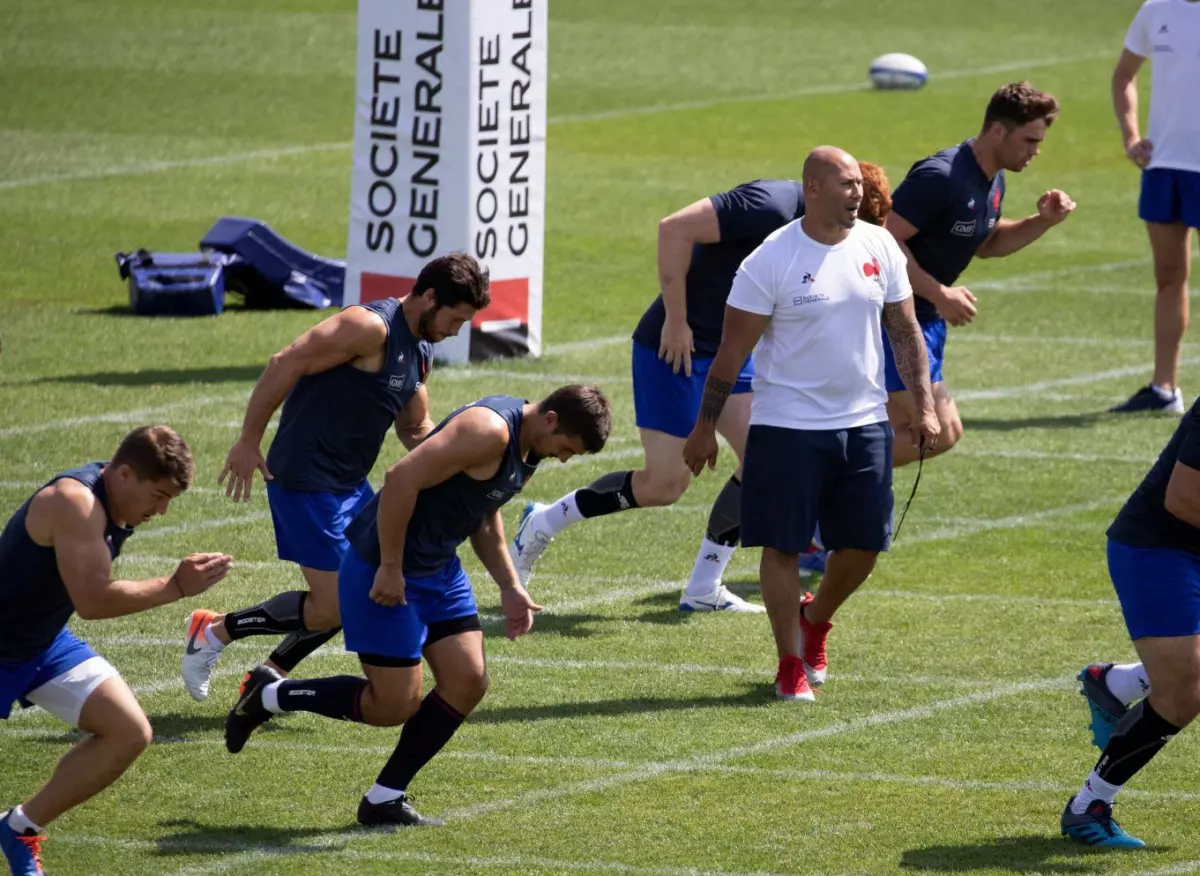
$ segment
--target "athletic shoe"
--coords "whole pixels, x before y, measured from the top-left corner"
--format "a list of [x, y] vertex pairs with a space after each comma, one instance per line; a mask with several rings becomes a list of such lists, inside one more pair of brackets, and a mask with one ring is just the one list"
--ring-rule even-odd
[[370, 803], [365, 796], [361, 799], [357, 812], [357, 821], [364, 826], [375, 826], [390, 825], [410, 827], [421, 826], [444, 826], [445, 822], [441, 820], [424, 816], [419, 813], [413, 808], [407, 795], [403, 794], [395, 800], [379, 804]]
[[723, 611], [735, 613], [757, 614], [766, 612], [765, 606], [748, 602], [730, 591], [723, 585], [718, 585], [716, 589], [703, 596], [691, 596], [685, 590], [681, 597], [678, 610], [688, 612], [706, 612]]
[[510, 546], [510, 555], [522, 586], [526, 586], [531, 578], [534, 566], [554, 538], [554, 533], [544, 525], [545, 516], [550, 506], [537, 503], [528, 503], [523, 511], [518, 530]]
[[211, 677], [221, 651], [209, 645], [205, 632], [209, 624], [221, 617], [218, 613], [202, 609], [192, 611], [187, 623], [187, 640], [185, 652], [182, 658], [182, 674], [184, 683], [190, 695], [197, 701], [204, 701], [209, 693]]
[[1176, 387], [1170, 399], [1164, 399], [1150, 384], [1139, 390], [1123, 403], [1108, 410], [1117, 413], [1151, 411], [1175, 413], [1183, 413], [1185, 408], [1180, 388]]
[[264, 688], [271, 683], [282, 680], [282, 676], [267, 666], [258, 666], [246, 674], [240, 687], [240, 697], [228, 714], [225, 727], [226, 748], [231, 753], [239, 753], [244, 747], [253, 731], [273, 717], [272, 713], [265, 708], [262, 696]]
[[795, 701], [815, 701], [815, 695], [807, 679], [803, 664], [800, 658], [788, 655], [780, 660], [775, 683], [776, 695], [779, 699]]
[[823, 575], [827, 564], [828, 552], [818, 547], [814, 544], [807, 553], [800, 554], [798, 562], [798, 566], [802, 574], [810, 575], [812, 574]]
[[0, 816], [0, 850], [4, 854], [13, 876], [42, 876], [44, 872], [40, 856], [40, 843], [46, 840], [46, 837], [28, 832], [19, 835], [9, 824], [11, 810]]
[[813, 624], [806, 619], [803, 608], [814, 600], [813, 594], [805, 593], [800, 604], [799, 637], [798, 647], [801, 653], [808, 682], [813, 686], [819, 686], [825, 682], [827, 674], [827, 655], [826, 644], [828, 634], [832, 627], [832, 623]]
[[1128, 707], [1112, 694], [1107, 685], [1107, 676], [1114, 664], [1089, 664], [1076, 677], [1081, 683], [1080, 693], [1086, 698], [1091, 714], [1090, 728], [1093, 736], [1093, 744], [1102, 751], [1106, 748], [1116, 724], [1128, 711]]
[[1089, 846], [1132, 849], [1145, 847], [1145, 842], [1126, 833], [1113, 818], [1111, 805], [1102, 800], [1093, 800], [1082, 815], [1075, 814], [1070, 806], [1075, 799], [1074, 795], [1065, 808], [1061, 818], [1061, 833], [1070, 839]]

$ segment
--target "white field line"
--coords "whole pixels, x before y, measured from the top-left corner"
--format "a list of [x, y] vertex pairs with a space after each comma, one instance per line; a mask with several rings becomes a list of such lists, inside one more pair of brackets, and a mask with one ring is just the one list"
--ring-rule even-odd
[[[1142, 869], [1127, 871], [1128, 876], [1178, 876], [1178, 874], [1188, 874], [1200, 872], [1200, 860], [1181, 862], [1164, 868], [1149, 871]], [[1125, 794], [1129, 792], [1121, 792]]]
[[279, 857], [319, 853], [332, 858], [381, 862], [412, 862], [447, 868], [501, 868], [523, 872], [540, 869], [571, 872], [627, 874], [631, 876], [782, 876], [768, 871], [736, 871], [664, 866], [646, 866], [607, 861], [585, 861], [507, 856], [484, 857], [413, 851], [357, 851], [341, 845], [353, 839], [377, 836], [388, 832], [383, 830], [358, 829], [330, 835], [305, 836], [300, 832], [293, 844], [281, 845], [193, 840], [134, 840], [106, 836], [54, 834], [54, 841], [135, 851], [229, 855], [221, 859], [189, 865], [174, 872], [175, 876], [201, 876], [205, 874], [224, 873], [242, 866]]
[[559, 384], [578, 383], [608, 383], [631, 382], [631, 374], [610, 375], [555, 373], [548, 373], [537, 371], [520, 371], [486, 368], [448, 366], [431, 371], [429, 385], [436, 388], [438, 381], [455, 382], [491, 378], [507, 380], [526, 380], [534, 382]]
[[[935, 776], [894, 774], [881, 772], [848, 772], [816, 769], [812, 770], [714, 764], [699, 767], [693, 771], [777, 778], [792, 781], [821, 781], [835, 783], [892, 784], [937, 787], [955, 790], [1007, 793], [1074, 793], [1079, 786], [1036, 780], [1016, 780], [993, 781]], [[510, 755], [487, 751], [457, 751], [452, 749], [438, 753], [438, 759], [518, 765], [626, 770], [636, 769], [650, 762], [567, 756]], [[300, 753], [387, 756], [394, 750], [394, 744], [367, 745], [311, 743], [252, 739], [246, 748]], [[1157, 790], [1123, 789], [1122, 799], [1200, 801], [1200, 792], [1169, 789]], [[63, 734], [52, 728], [0, 728], [0, 736], [35, 739], [63, 735], [83, 738], [79, 732]], [[155, 745], [224, 747], [223, 739], [204, 737], [154, 737]]]
[[901, 545], [906, 541], [911, 544], [946, 540], [998, 529], [1010, 529], [1107, 507], [1111, 507], [1125, 500], [1126, 496], [1122, 495], [1033, 512], [1026, 514], [988, 520], [977, 519], [970, 524], [946, 527], [928, 532], [915, 534], [909, 539], [899, 539]]
[[960, 455], [1028, 460], [1091, 462], [1134, 464], [1142, 466], [1151, 466], [1157, 457], [1150, 456], [1122, 455], [1030, 450], [1026, 449], [975, 449], [968, 447], [959, 447], [954, 452]]
[[942, 711], [980, 704], [1011, 696], [1064, 686], [1071, 679], [1058, 678], [999, 685], [991, 689], [905, 709], [870, 714], [863, 717], [768, 739], [759, 742], [681, 759], [645, 764], [635, 769], [604, 777], [541, 789], [448, 811], [441, 816], [448, 821], [462, 820], [560, 798], [609, 790], [616, 787], [651, 780], [670, 774], [691, 772], [722, 765], [731, 760], [795, 746], [813, 740], [845, 735], [876, 727], [931, 717]]
[[241, 523], [248, 523], [270, 518], [270, 512], [262, 511], [214, 519], [206, 519], [148, 529], [144, 532], [140, 532], [136, 534], [139, 543], [151, 538], [155, 538], [183, 533], [188, 533], [228, 526]]
[[589, 352], [597, 349], [624, 344], [632, 344], [631, 333], [571, 342], [545, 345], [544, 349], [545, 355], [563, 355], [581, 352]]
[[151, 407], [103, 413], [99, 414], [0, 428], [0, 438], [30, 434], [59, 429], [68, 429], [92, 423], [112, 423], [139, 422], [178, 410], [185, 410], [242, 399], [242, 396], [214, 395], [198, 397]]
[[[1051, 379], [1012, 387], [956, 391], [953, 396], [959, 401], [971, 401], [1006, 398], [1025, 395], [1056, 387], [1091, 384], [1111, 379], [1151, 373], [1153, 363], [1146, 363], [1068, 377]], [[1200, 364], [1200, 358], [1192, 357], [1180, 360], [1180, 366]]]
[[1081, 274], [1108, 273], [1141, 266], [1150, 267], [1150, 262], [1144, 258], [1117, 260], [1096, 264], [1025, 273], [1012, 276], [970, 283], [968, 288], [996, 292], [1010, 292], [1039, 291], [1045, 288], [1045, 283], [1057, 280], [1069, 280]]
[[[0, 181], [0, 190], [99, 178], [150, 174], [185, 168], [224, 165], [320, 152], [349, 150], [352, 144], [345, 141], [256, 150], [238, 153], [103, 167], [63, 174], [43, 175]], [[833, 94], [870, 90], [870, 83], [856, 82], [815, 86], [783, 92], [738, 95], [699, 101], [687, 101], [576, 114], [566, 114], [548, 117], [547, 124], [579, 123], [738, 104], [773, 101], [823, 94]], [[1065, 63], [1106, 58], [1108, 54], [1089, 54], [1076, 56], [1054, 56], [980, 67], [943, 71], [936, 73], [938, 81], [977, 77], [998, 73], [1056, 66]]]

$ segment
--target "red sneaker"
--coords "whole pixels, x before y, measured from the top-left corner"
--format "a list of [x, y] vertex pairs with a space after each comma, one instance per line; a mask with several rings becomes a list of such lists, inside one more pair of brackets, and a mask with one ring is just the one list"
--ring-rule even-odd
[[815, 695], [809, 684], [803, 663], [800, 658], [792, 656], [785, 656], [780, 662], [775, 685], [778, 699], [797, 701], [815, 701]]
[[804, 614], [804, 607], [813, 601], [813, 595], [806, 592], [800, 602], [801, 610], [799, 624], [799, 646], [808, 682], [813, 686], [819, 686], [825, 682], [827, 674], [827, 658], [826, 643], [828, 634], [832, 626], [831, 622], [817, 624], [809, 623]]

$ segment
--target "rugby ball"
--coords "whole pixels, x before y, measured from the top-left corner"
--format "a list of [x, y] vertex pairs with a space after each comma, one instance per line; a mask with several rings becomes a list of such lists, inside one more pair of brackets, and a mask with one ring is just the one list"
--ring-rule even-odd
[[928, 73], [924, 64], [916, 57], [903, 53], [888, 53], [877, 58], [870, 64], [869, 75], [874, 86], [879, 89], [890, 90], [898, 90], [902, 89], [913, 90], [921, 88], [928, 81]]

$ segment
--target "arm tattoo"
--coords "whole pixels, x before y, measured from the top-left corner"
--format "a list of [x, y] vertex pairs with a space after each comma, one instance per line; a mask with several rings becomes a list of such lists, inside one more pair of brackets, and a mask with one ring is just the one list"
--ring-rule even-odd
[[706, 381], [702, 401], [700, 415], [701, 419], [715, 424], [719, 418], [726, 402], [734, 387], [734, 383], [726, 381], [716, 377], [710, 373]]
[[[890, 342], [898, 371], [919, 410], [924, 400], [932, 397], [927, 353], [919, 325], [912, 313], [906, 313], [903, 303], [885, 303], [883, 310], [883, 324]], [[907, 309], [911, 310], [911, 298]]]

